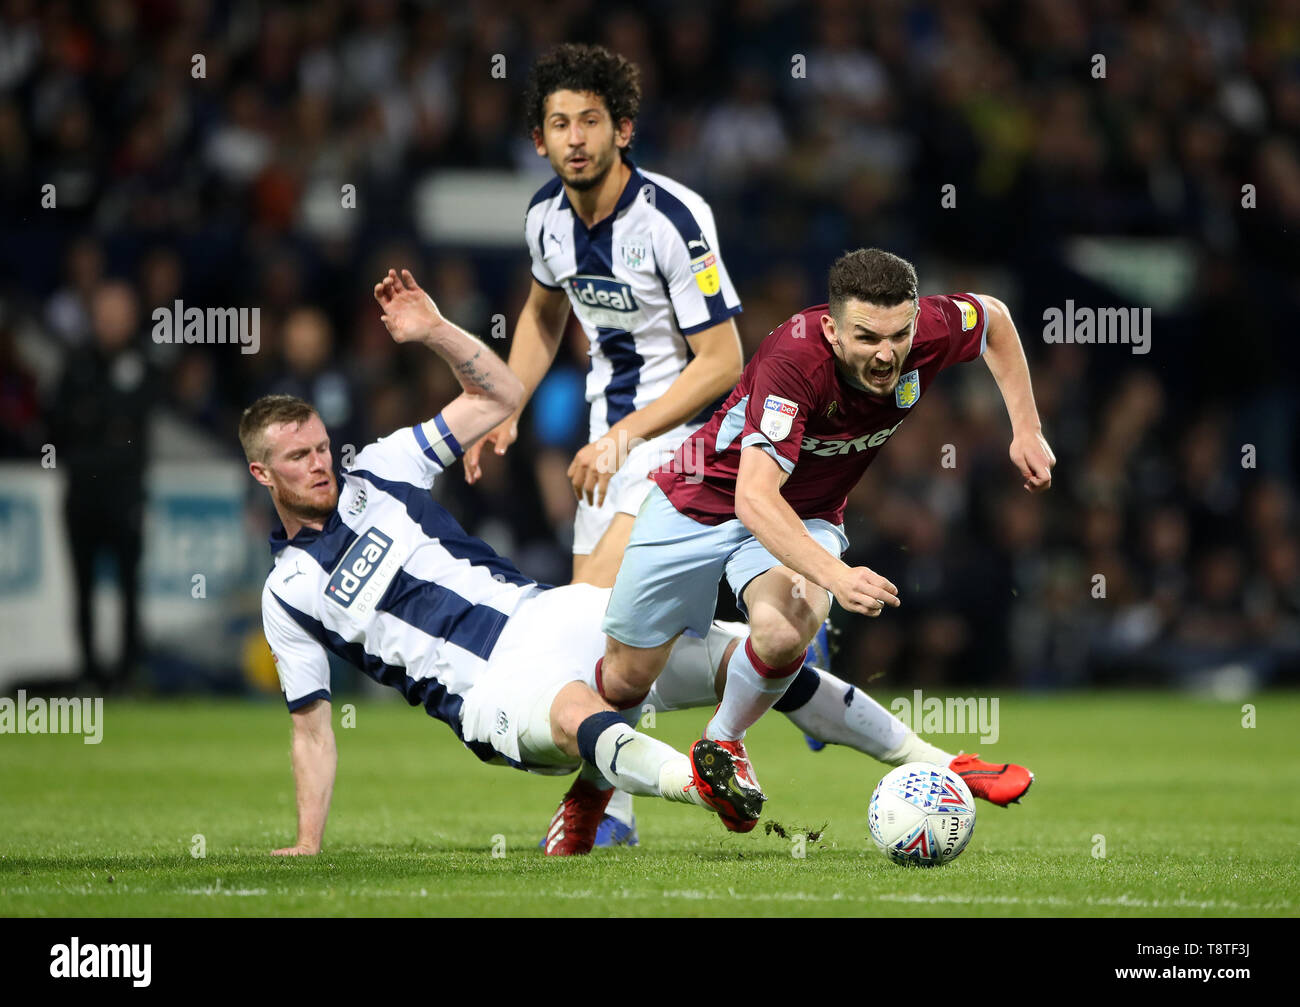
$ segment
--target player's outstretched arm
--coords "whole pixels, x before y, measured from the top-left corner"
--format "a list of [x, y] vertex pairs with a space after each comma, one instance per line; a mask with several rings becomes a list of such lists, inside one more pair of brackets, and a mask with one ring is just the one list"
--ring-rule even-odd
[[508, 363], [509, 369], [521, 380], [523, 391], [520, 402], [511, 415], [466, 451], [464, 457], [466, 482], [473, 484], [481, 477], [480, 455], [485, 446], [491, 443], [497, 455], [503, 455], [518, 436], [518, 423], [525, 407], [552, 364], [562, 339], [570, 308], [567, 295], [561, 290], [552, 289], [534, 281], [513, 333]]
[[761, 446], [752, 445], [742, 450], [736, 489], [736, 515], [761, 544], [786, 567], [830, 591], [846, 610], [874, 617], [880, 615], [886, 605], [900, 606], [897, 589], [891, 582], [865, 567], [850, 567], [814, 540], [794, 510], [779, 492], [788, 475]]
[[522, 396], [522, 386], [505, 362], [480, 341], [442, 316], [435, 303], [418, 285], [409, 270], [391, 270], [376, 286], [373, 294], [385, 313], [380, 318], [398, 343], [419, 342], [429, 347], [448, 363], [464, 391], [441, 411], [442, 418], [459, 444], [467, 447], [506, 419], [519, 406]]
[[1051, 486], [1051, 470], [1057, 460], [1042, 432], [1026, 359], [1015, 325], [1005, 304], [991, 295], [979, 294], [988, 312], [987, 344], [984, 358], [1000, 390], [1012, 424], [1013, 438], [1008, 454], [1025, 479], [1024, 487], [1030, 492], [1042, 492]]
[[336, 773], [337, 751], [331, 724], [331, 705], [327, 700], [319, 699], [291, 714], [293, 723], [292, 754], [298, 817], [297, 841], [294, 846], [271, 851], [278, 856], [316, 855], [320, 851]]

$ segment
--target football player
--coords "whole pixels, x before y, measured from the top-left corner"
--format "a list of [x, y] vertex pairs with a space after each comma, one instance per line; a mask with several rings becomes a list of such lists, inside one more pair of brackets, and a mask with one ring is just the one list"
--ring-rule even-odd
[[[974, 293], [919, 297], [913, 265], [881, 249], [860, 249], [840, 257], [830, 269], [828, 303], [801, 310], [766, 337], [725, 403], [691, 441], [703, 443], [703, 479], [683, 477], [680, 464], [668, 464], [654, 474], [656, 485], [637, 517], [603, 624], [608, 643], [595, 675], [602, 696], [620, 710], [641, 704], [682, 631], [707, 632], [714, 611], [718, 579], [725, 575], [747, 615], [750, 636], [731, 663], [722, 702], [703, 732], [732, 753], [746, 782], [758, 786], [742, 740], [747, 729], [785, 694], [802, 672], [807, 647], [828, 614], [832, 596], [848, 611], [875, 617], [901, 604], [897, 587], [867, 567], [850, 567], [840, 559], [848, 544], [842, 521], [848, 493], [944, 368], [983, 357], [1001, 390], [1012, 424], [1010, 455], [1030, 493], [1048, 489], [1055, 458], [1041, 430], [1025, 356], [1009, 312], [998, 298]], [[951, 766], [971, 784], [984, 779], [1023, 794], [1033, 777], [1024, 767], [973, 766], [960, 762]], [[754, 822], [724, 817], [729, 828], [748, 832]]]

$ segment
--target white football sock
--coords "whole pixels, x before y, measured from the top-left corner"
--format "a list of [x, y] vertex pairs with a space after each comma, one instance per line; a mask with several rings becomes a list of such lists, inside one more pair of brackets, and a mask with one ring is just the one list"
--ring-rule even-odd
[[798, 673], [801, 661], [792, 672], [779, 677], [759, 674], [751, 657], [752, 646], [747, 642], [735, 649], [728, 664], [728, 673], [721, 704], [706, 728], [704, 737], [717, 740], [738, 740], [743, 738], [747, 729], [779, 700]]
[[901, 765], [910, 761], [934, 762], [946, 766], [953, 756], [919, 738], [898, 718], [864, 692], [827, 672], [818, 670], [819, 687], [806, 704], [786, 714], [804, 733], [820, 741], [852, 747], [890, 765]]
[[685, 761], [689, 772], [689, 760], [672, 747], [649, 736], [635, 731], [626, 724], [618, 723], [606, 728], [595, 742], [596, 768], [620, 790], [630, 794], [656, 796], [661, 796], [660, 779], [661, 771], [665, 764], [677, 760]]
[[631, 795], [616, 788], [606, 808], [606, 815], [614, 818], [625, 825], [631, 826], [634, 821], [633, 799]]
[[660, 773], [659, 792], [662, 797], [670, 801], [692, 804], [712, 811], [704, 800], [697, 787], [691, 785], [694, 777], [689, 757], [680, 754], [677, 758], [664, 763]]
[[578, 774], [579, 778], [591, 783], [599, 789], [604, 790], [610, 789], [614, 786], [603, 775], [597, 767], [584, 760], [582, 763]]
[[947, 767], [955, 756], [927, 742], [908, 729], [906, 739], [897, 749], [881, 757], [881, 761], [894, 766], [898, 766], [913, 762], [925, 762]]

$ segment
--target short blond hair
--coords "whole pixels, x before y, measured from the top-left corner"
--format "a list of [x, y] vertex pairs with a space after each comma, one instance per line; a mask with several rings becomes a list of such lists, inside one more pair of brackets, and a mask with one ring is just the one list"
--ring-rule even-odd
[[241, 417], [239, 427], [239, 438], [247, 460], [253, 462], [267, 463], [271, 457], [265, 434], [268, 427], [275, 424], [300, 425], [319, 415], [312, 405], [299, 397], [286, 394], [274, 394], [261, 397], [245, 409]]

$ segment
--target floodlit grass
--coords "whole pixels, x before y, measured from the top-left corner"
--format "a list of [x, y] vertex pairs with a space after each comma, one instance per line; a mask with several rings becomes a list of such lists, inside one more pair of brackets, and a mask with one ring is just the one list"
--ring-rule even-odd
[[[573, 858], [545, 858], [535, 845], [568, 782], [480, 764], [444, 726], [399, 703], [358, 702], [355, 728], [341, 729], [334, 710], [341, 762], [324, 853], [316, 858], [279, 859], [267, 851], [293, 842], [294, 804], [288, 753], [289, 718], [281, 704], [237, 701], [106, 702], [103, 743], [86, 746], [78, 736], [0, 735], [0, 914], [11, 916], [560, 915], [1295, 916], [1300, 908], [1300, 807], [1290, 798], [1299, 775], [1300, 695], [1254, 696], [1258, 727], [1244, 729], [1240, 705], [1167, 694], [1083, 694], [1001, 697], [999, 742], [981, 749], [972, 735], [931, 740], [1028, 765], [1038, 777], [1024, 804], [1003, 810], [981, 802], [972, 844], [953, 865], [930, 871], [893, 866], [867, 838], [865, 803], [886, 767], [842, 747], [812, 754], [786, 718], [771, 714], [749, 734], [748, 748], [770, 799], [765, 817], [795, 834], [827, 826], [798, 858], [796, 844], [763, 831], [736, 837], [701, 810], [646, 798], [637, 802], [642, 846]], [[706, 710], [660, 717], [654, 734], [683, 749], [704, 723]]]

